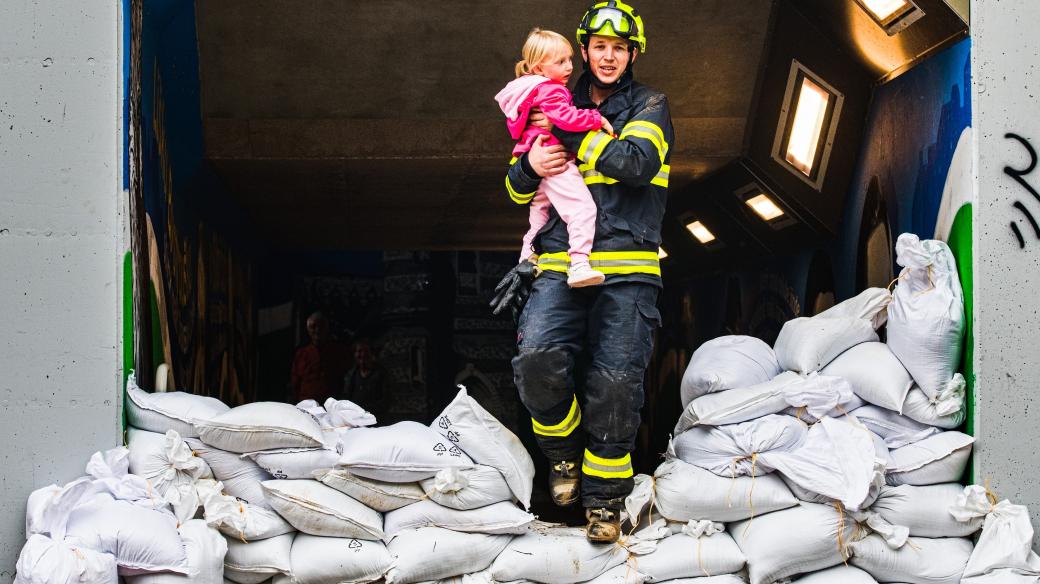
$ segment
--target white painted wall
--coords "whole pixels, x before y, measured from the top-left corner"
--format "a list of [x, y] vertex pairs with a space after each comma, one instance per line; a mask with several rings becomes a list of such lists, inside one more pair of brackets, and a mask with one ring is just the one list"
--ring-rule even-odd
[[[1019, 200], [1040, 223], [1040, 201], [1004, 172], [1005, 165], [1023, 170], [1031, 163], [1025, 147], [1004, 137], [1009, 131], [1021, 135], [1040, 150], [1040, 37], [1036, 28], [1040, 18], [1040, 3], [1035, 0], [973, 0], [971, 5], [973, 48], [973, 111], [976, 142], [975, 266], [976, 406], [976, 481], [989, 480], [998, 495], [1029, 506], [1035, 526], [1040, 515], [1040, 304], [1040, 241], [1023, 214], [1012, 205]], [[1022, 250], [1009, 225], [1016, 221], [1026, 243]], [[1040, 191], [1040, 169], [1024, 179]]]
[[79, 477], [91, 452], [120, 444], [119, 416], [121, 265], [123, 227], [120, 119], [121, 115], [120, 4], [117, 0], [3, 0], [0, 4], [0, 437], [0, 584], [12, 581], [15, 560], [23, 542], [25, 499], [34, 488]]

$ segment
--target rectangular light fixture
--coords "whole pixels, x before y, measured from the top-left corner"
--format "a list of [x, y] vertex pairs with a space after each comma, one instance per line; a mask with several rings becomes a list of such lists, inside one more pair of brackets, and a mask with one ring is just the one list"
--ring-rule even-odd
[[667, 258], [668, 257], [668, 253], [666, 251], [663, 247], [659, 247], [658, 254], [659, 260], [662, 260]]
[[921, 18], [926, 14], [913, 0], [855, 0], [874, 21], [880, 27], [890, 36], [895, 35]]
[[816, 159], [817, 150], [819, 149], [830, 98], [830, 93], [807, 77], [803, 77], [797, 100], [796, 110], [793, 118], [791, 131], [784, 158], [807, 176], [811, 175]]
[[778, 218], [784, 216], [784, 212], [774, 201], [764, 194], [760, 194], [744, 201], [759, 217], [768, 222]]
[[907, 0], [862, 0], [862, 4], [877, 20], [884, 21], [895, 14], [912, 6]]
[[774, 142], [772, 158], [818, 191], [821, 191], [844, 100], [844, 96], [796, 60], [792, 64]]
[[716, 240], [715, 236], [701, 221], [693, 221], [685, 225], [686, 229], [702, 244], [708, 244]]

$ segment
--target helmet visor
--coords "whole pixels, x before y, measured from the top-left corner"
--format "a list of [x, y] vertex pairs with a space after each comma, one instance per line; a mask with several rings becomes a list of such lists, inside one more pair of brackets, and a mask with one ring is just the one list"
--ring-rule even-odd
[[605, 28], [609, 26], [614, 36], [628, 39], [636, 33], [636, 29], [635, 22], [624, 12], [616, 8], [605, 7], [592, 11], [587, 17], [587, 23], [583, 28], [590, 34], [606, 34]]

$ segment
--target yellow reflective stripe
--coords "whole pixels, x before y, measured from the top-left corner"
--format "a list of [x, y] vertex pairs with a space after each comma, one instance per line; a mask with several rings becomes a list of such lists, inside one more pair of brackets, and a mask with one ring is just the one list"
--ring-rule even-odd
[[[508, 173], [505, 179], [505, 184], [510, 197], [515, 203], [523, 205], [531, 202], [537, 191], [527, 194], [517, 192], [512, 186], [509, 180]], [[509, 164], [510, 167], [516, 163], [520, 159], [517, 157], [512, 157]]]
[[623, 133], [619, 136], [619, 139], [625, 139], [629, 137], [635, 137], [645, 139], [651, 142], [657, 150], [662, 163], [665, 159], [667, 150], [667, 144], [663, 144], [653, 134], [639, 130], [630, 130]]
[[669, 184], [670, 165], [663, 164], [661, 168], [655, 177], [651, 180], [651, 184], [667, 188]]
[[[657, 252], [645, 251], [613, 251], [611, 252], [592, 252], [589, 256], [590, 265], [605, 274], [649, 274], [657, 276], [661, 276], [660, 259]], [[551, 252], [540, 255], [538, 261], [539, 268], [544, 271], [566, 272], [570, 263], [568, 252]]]
[[569, 435], [580, 425], [581, 419], [581, 412], [575, 395], [570, 409], [564, 420], [557, 424], [551, 425], [543, 425], [533, 418], [532, 423], [534, 433], [545, 436], [558, 437], [564, 437]]
[[602, 131], [594, 131], [586, 134], [585, 138], [581, 142], [577, 151], [577, 157], [588, 165], [589, 168], [593, 168], [600, 155], [609, 143], [614, 138], [608, 134]]
[[619, 458], [604, 458], [596, 456], [586, 449], [582, 466], [582, 472], [587, 475], [605, 478], [629, 478], [633, 476], [633, 470], [631, 462], [631, 456], [628, 454]]
[[636, 121], [631, 121], [622, 128], [622, 134], [628, 133], [630, 130], [634, 130], [638, 128], [646, 130], [655, 135], [660, 143], [667, 145], [664, 133], [660, 126], [648, 121], [638, 120]]
[[595, 144], [589, 158], [585, 159], [586, 162], [594, 166], [606, 147], [614, 138], [605, 132], [600, 131], [596, 133], [603, 137], [600, 141]]

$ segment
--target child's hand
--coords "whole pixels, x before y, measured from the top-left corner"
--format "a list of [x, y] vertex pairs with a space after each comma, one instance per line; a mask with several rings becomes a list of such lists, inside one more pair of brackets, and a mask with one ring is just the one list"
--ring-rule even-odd
[[553, 125], [548, 118], [539, 108], [536, 107], [531, 109], [528, 118], [528, 123], [545, 131], [550, 132], [553, 130]]
[[609, 122], [606, 117], [602, 117], [602, 129], [606, 132], [612, 136], [616, 135], [612, 126]]

